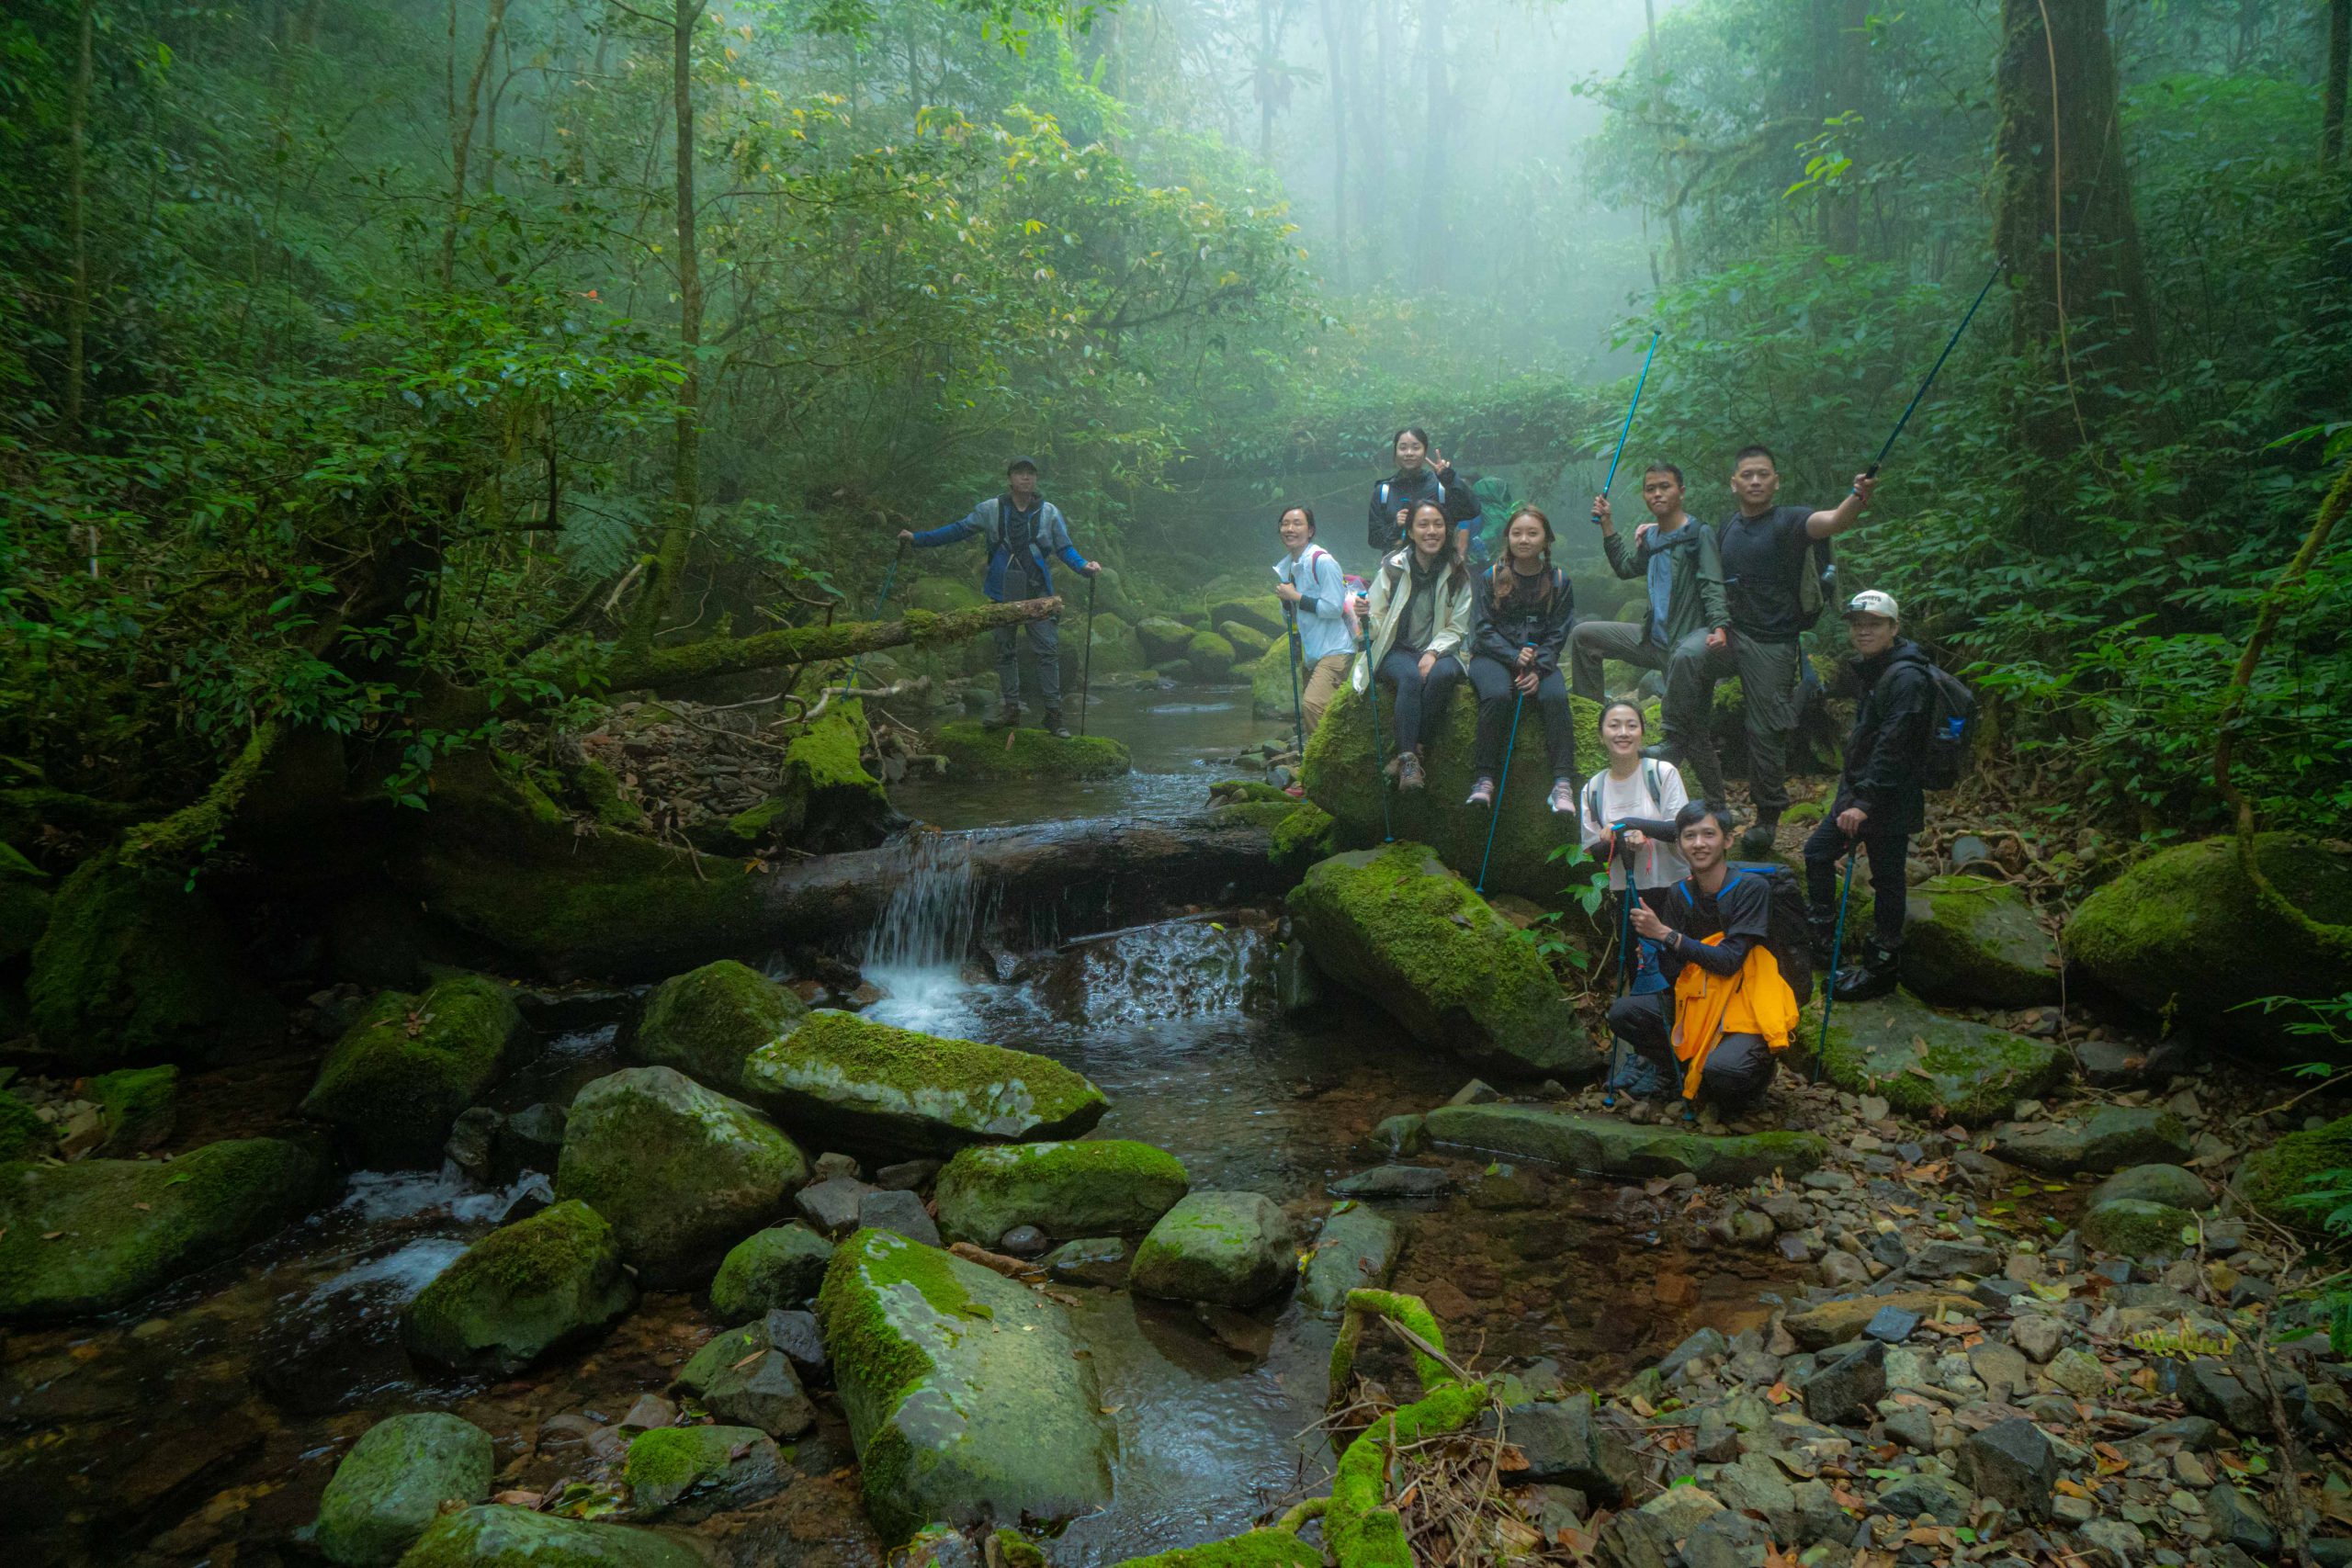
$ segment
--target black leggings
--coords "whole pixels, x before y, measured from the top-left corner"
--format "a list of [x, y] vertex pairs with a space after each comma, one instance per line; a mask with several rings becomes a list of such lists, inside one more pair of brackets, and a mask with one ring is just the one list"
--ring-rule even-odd
[[[1476, 655], [1467, 672], [1478, 701], [1476, 770], [1483, 777], [1497, 777], [1503, 763], [1513, 715], [1521, 706], [1513, 682], [1514, 669], [1485, 655]], [[1559, 671], [1544, 672], [1532, 695], [1540, 707], [1553, 779], [1574, 779], [1577, 776], [1574, 719], [1566, 686]]]
[[1442, 724], [1451, 693], [1464, 673], [1459, 660], [1450, 654], [1439, 655], [1425, 680], [1419, 672], [1420, 652], [1393, 647], [1379, 667], [1378, 676], [1393, 684], [1392, 722], [1396, 751], [1420, 751]]
[[[1873, 935], [1880, 947], [1893, 953], [1902, 946], [1907, 910], [1907, 834], [1872, 832], [1867, 821], [1859, 844], [1869, 861], [1873, 904]], [[1835, 822], [1838, 804], [1835, 805], [1808, 838], [1801, 850], [1807, 875], [1809, 913], [1816, 921], [1830, 922], [1837, 918], [1841, 881], [1837, 870], [1838, 862], [1852, 852], [1852, 845]], [[1842, 958], [1855, 956], [1858, 944], [1849, 939]]]

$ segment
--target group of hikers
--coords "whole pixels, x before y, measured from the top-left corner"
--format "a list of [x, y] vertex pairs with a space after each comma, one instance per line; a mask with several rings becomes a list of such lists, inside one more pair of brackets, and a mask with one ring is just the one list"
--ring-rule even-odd
[[[1467, 679], [1478, 705], [1473, 782], [1464, 807], [1495, 810], [1520, 716], [1532, 697], [1543, 720], [1552, 813], [1577, 817], [1582, 843], [1609, 866], [1612, 925], [1623, 933], [1625, 992], [1609, 1011], [1610, 1027], [1635, 1061], [1611, 1069], [1611, 1088], [1742, 1110], [1763, 1094], [1816, 966], [1831, 966], [1834, 998], [1858, 1000], [1892, 990], [1904, 931], [1908, 841], [1921, 828], [1937, 672], [1919, 646], [1902, 636], [1898, 602], [1874, 589], [1853, 593], [1841, 609], [1855, 657], [1840, 668], [1839, 687], [1859, 699], [1834, 799], [1804, 845], [1802, 896], [1782, 866], [1735, 864], [1770, 856], [1789, 800], [1785, 767], [1802, 688], [1817, 680], [1798, 642], [1824, 607], [1830, 539], [1862, 522], [1876, 482], [1868, 471], [1830, 508], [1779, 504], [1778, 461], [1765, 446], [1741, 447], [1729, 475], [1736, 511], [1715, 526], [1690, 516], [1682, 469], [1655, 461], [1641, 475], [1648, 519], [1623, 538], [1604, 494], [1591, 509], [1611, 571], [1646, 589], [1641, 620], [1578, 620], [1572, 581], [1552, 559], [1555, 530], [1540, 506], [1513, 506], [1490, 560], [1482, 546], [1485, 502], [1417, 427], [1393, 436], [1396, 470], [1372, 491], [1366, 540], [1379, 559], [1368, 581], [1351, 578], [1317, 539], [1313, 508], [1284, 505], [1276, 522], [1284, 552], [1272, 570], [1298, 668], [1300, 728], [1314, 731], [1345, 681], [1363, 695], [1385, 687], [1385, 775], [1401, 793], [1427, 787], [1426, 756], [1458, 684]], [[946, 527], [899, 536], [916, 548], [981, 536], [989, 543], [987, 596], [999, 602], [1052, 593], [1049, 556], [1091, 577], [1101, 569], [1077, 552], [1060, 512], [1039, 495], [1035, 463], [1023, 457], [1008, 467], [1008, 490]], [[1711, 724], [1714, 684], [1730, 674], [1740, 678], [1753, 820], [1737, 839]], [[1838, 863], [1864, 856], [1877, 897], [1869, 936], [1844, 942]], [[1605, 659], [1662, 676], [1661, 734], [1652, 738], [1637, 697], [1602, 692]], [[1029, 623], [1047, 728], [1063, 734], [1055, 625]], [[1001, 726], [1019, 721], [1018, 629], [997, 629]], [[1598, 702], [1601, 768], [1583, 778], [1569, 693]], [[1792, 942], [1772, 929], [1775, 895], [1803, 905], [1806, 933]]]

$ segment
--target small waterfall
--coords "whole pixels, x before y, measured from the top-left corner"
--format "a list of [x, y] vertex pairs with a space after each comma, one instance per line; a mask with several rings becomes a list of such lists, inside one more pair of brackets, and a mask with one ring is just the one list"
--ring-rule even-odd
[[1078, 942], [1064, 950], [1041, 987], [1050, 1005], [1062, 1015], [1094, 1024], [1148, 1025], [1239, 1014], [1264, 1008], [1271, 1000], [1271, 946], [1257, 931], [1203, 919], [1154, 924]]
[[984, 896], [972, 872], [970, 838], [961, 834], [919, 833], [909, 840], [904, 866], [887, 906], [868, 935], [863, 974], [887, 994], [866, 1015], [883, 1022], [933, 1033], [967, 1017], [970, 1010], [964, 967], [981, 921], [994, 917], [995, 895]]

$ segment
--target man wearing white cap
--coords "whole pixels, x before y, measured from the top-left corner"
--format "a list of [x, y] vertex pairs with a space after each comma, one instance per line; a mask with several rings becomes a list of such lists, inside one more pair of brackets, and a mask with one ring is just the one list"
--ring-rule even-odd
[[1838, 909], [1838, 861], [1857, 850], [1868, 855], [1873, 895], [1873, 933], [1865, 943], [1846, 942], [1833, 994], [1841, 1001], [1885, 995], [1894, 988], [1907, 897], [1906, 863], [1909, 837], [1924, 828], [1923, 765], [1934, 698], [1930, 661], [1915, 642], [1900, 637], [1900, 608], [1892, 594], [1867, 589], [1855, 594], [1843, 611], [1855, 657], [1851, 667], [1861, 698], [1844, 750], [1845, 765], [1830, 811], [1804, 844], [1809, 909], [1818, 963], [1828, 963]]

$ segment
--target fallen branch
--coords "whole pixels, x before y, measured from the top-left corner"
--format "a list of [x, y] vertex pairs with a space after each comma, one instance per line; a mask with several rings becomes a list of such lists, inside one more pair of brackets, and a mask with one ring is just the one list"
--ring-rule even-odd
[[269, 719], [254, 730], [238, 755], [200, 798], [164, 818], [130, 827], [125, 833], [122, 862], [131, 868], [202, 851], [224, 832], [230, 817], [254, 782], [283, 733], [279, 722]]
[[898, 646], [925, 647], [965, 640], [988, 630], [1050, 618], [1062, 608], [1058, 597], [990, 604], [941, 615], [910, 608], [899, 620], [796, 627], [730, 638], [717, 638], [664, 649], [614, 649], [604, 672], [612, 690], [628, 690], [720, 674], [744, 672], [820, 660], [849, 658]]

